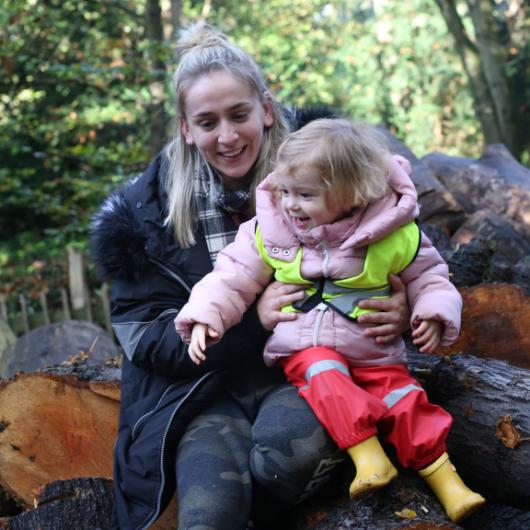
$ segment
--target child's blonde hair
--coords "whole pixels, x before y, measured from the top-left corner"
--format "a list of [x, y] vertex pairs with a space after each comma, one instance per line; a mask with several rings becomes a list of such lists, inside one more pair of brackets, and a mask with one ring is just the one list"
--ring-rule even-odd
[[279, 147], [276, 163], [295, 178], [308, 166], [316, 168], [319, 172], [323, 182], [328, 190], [327, 198], [335, 203], [346, 206], [361, 207], [382, 197], [388, 191], [388, 173], [386, 160], [389, 155], [386, 139], [375, 127], [359, 122], [354, 122], [341, 118], [326, 118], [312, 121], [299, 130], [287, 136]]

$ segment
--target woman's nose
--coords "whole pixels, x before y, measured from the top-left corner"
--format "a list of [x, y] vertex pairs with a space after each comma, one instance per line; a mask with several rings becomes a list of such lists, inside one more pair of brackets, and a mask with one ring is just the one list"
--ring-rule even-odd
[[226, 123], [222, 123], [219, 130], [219, 134], [218, 139], [219, 143], [231, 143], [236, 140], [238, 136], [237, 132], [234, 127], [230, 124]]

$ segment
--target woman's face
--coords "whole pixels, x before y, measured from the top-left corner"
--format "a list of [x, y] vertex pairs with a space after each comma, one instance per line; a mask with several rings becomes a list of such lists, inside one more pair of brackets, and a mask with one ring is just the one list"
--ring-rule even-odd
[[199, 77], [188, 87], [185, 97], [184, 112], [185, 116], [180, 120], [181, 131], [188, 145], [195, 145], [201, 154], [219, 173], [225, 186], [231, 189], [238, 189], [244, 184], [244, 180], [259, 156], [264, 130], [273, 124], [273, 118], [271, 104], [268, 100], [261, 102], [249, 85], [231, 73], [224, 71], [216, 71]]

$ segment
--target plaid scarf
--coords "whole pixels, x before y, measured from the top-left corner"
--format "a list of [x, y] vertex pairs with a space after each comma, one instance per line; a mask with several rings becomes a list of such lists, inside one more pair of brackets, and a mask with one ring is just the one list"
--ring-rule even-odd
[[245, 218], [249, 205], [249, 190], [241, 190], [233, 191], [225, 190], [219, 178], [207, 163], [203, 163], [195, 176], [194, 183], [194, 192], [196, 199], [199, 220], [204, 233], [211, 259], [214, 265], [218, 254], [223, 248], [234, 240], [237, 230], [233, 219], [230, 214], [242, 214]]

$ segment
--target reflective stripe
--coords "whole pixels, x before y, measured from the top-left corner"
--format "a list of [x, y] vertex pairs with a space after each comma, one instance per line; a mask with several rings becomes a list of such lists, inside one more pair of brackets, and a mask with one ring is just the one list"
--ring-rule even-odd
[[423, 387], [412, 384], [410, 384], [400, 388], [396, 389], [388, 393], [383, 399], [383, 400], [389, 409], [393, 406], [409, 393], [416, 390], [424, 391]]
[[[375, 290], [350, 290], [350, 293], [338, 296], [325, 301], [331, 307], [346, 315], [350, 315], [354, 311], [361, 300], [367, 299], [379, 296], [380, 297], [390, 297], [390, 286]], [[328, 294], [325, 290], [324, 295]]]
[[371, 287], [367, 288], [355, 288], [347, 287], [335, 284], [334, 281], [326, 280], [323, 288], [324, 294], [331, 295], [353, 294], [357, 295], [366, 294], [369, 296], [377, 296], [382, 295], [389, 294], [390, 288], [389, 286], [383, 286], [380, 288], [375, 288]]
[[306, 381], [309, 382], [310, 378], [323, 372], [331, 370], [336, 370], [351, 378], [351, 374], [350, 374], [348, 369], [345, 365], [338, 361], [330, 360], [323, 360], [315, 363], [310, 366], [307, 370], [305, 376]]
[[155, 322], [164, 316], [170, 313], [178, 313], [178, 309], [168, 309], [161, 313], [155, 320], [146, 322], [136, 322], [114, 323], [112, 325], [114, 331], [128, 359], [132, 361], [135, 352], [138, 344], [146, 330]]

